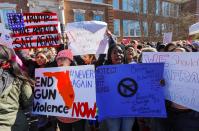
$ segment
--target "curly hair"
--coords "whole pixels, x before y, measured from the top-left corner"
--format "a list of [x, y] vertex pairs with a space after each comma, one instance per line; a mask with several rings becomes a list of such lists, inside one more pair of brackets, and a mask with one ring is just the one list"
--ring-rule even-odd
[[119, 46], [122, 50], [124, 54], [123, 64], [124, 62], [124, 64], [127, 63], [126, 60], [126, 53], [125, 46], [121, 44], [114, 44], [110, 46], [108, 50], [107, 57], [107, 63], [105, 64], [112, 64], [111, 55], [112, 50], [116, 47]]

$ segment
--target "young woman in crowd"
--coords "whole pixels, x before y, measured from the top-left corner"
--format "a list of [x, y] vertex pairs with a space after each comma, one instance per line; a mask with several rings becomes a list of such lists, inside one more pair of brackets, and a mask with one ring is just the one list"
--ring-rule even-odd
[[[85, 120], [71, 118], [61, 117], [57, 117], [58, 121], [58, 124], [60, 131], [84, 131], [85, 129]], [[56, 59], [56, 60], [58, 67], [70, 66], [74, 66], [75, 65], [73, 57], [73, 53], [69, 49], [65, 49], [65, 50], [60, 51], [57, 56]]]
[[[106, 123], [109, 131], [132, 131], [132, 129], [135, 119], [131, 117], [129, 118], [125, 117], [127, 118], [122, 117], [124, 118], [110, 118], [105, 120]], [[126, 58], [125, 47], [121, 44], [116, 44], [111, 46], [110, 46], [108, 50], [108, 58], [106, 63], [107, 65], [124, 64], [126, 63]], [[115, 88], [117, 87], [112, 87]]]
[[[186, 107], [180, 105], [173, 102], [170, 102], [170, 103], [167, 108], [168, 114], [168, 118], [167, 120], [169, 121], [170, 125], [173, 131], [198, 131], [199, 129], [199, 112], [194, 111]], [[172, 52], [187, 52], [186, 49], [186, 47], [177, 47], [173, 49]]]
[[49, 62], [49, 58], [48, 60], [50, 54], [46, 51], [45, 50], [41, 50], [37, 52], [35, 52], [34, 58], [30, 57], [27, 53], [19, 52], [17, 52], [17, 54], [21, 59], [23, 63], [26, 68], [28, 73], [31, 78], [34, 78], [35, 73], [35, 69], [38, 68], [51, 67], [52, 63], [51, 65], [51, 62]]
[[32, 103], [32, 89], [30, 85], [34, 85], [33, 84], [31, 80], [24, 71], [20, 68], [16, 62], [16, 57], [11, 49], [6, 48], [8, 47], [2, 46], [0, 44], [0, 131], [28, 131], [28, 124], [26, 116], [24, 114], [25, 109], [29, 109]]
[[[175, 103], [170, 101], [166, 101], [167, 116], [169, 117], [165, 118], [160, 118], [152, 119], [152, 123], [151, 124], [152, 128], [151, 131], [198, 131], [199, 129], [199, 113], [188, 108]], [[186, 52], [186, 48], [172, 45], [172, 49], [170, 49], [167, 51], [174, 52]]]
[[[24, 64], [24, 65], [27, 69], [27, 71], [30, 77], [33, 78], [35, 77], [35, 70], [36, 68], [40, 68], [53, 67], [57, 65], [51, 63], [53, 63], [53, 59], [50, 63], [50, 53], [45, 49], [40, 49], [40, 47], [37, 51], [39, 52], [35, 52], [34, 58], [27, 56], [27, 54], [18, 53]], [[30, 131], [36, 131], [34, 130], [43, 131], [56, 131], [57, 126], [56, 125], [56, 121], [53, 117], [47, 116], [45, 116], [35, 115], [31, 117]]]
[[[35, 62], [33, 61], [34, 66], [33, 66], [32, 70], [29, 71], [33, 72], [30, 74], [34, 74], [35, 68], [42, 68], [53, 67], [57, 65], [53, 63], [55, 62], [51, 59], [50, 54], [48, 51], [49, 50], [42, 50], [38, 52], [36, 52], [35, 58]], [[56, 131], [57, 127], [57, 123], [55, 118], [50, 116], [39, 116], [39, 121], [37, 122], [38, 130], [41, 131]]]
[[164, 48], [164, 52], [171, 52], [175, 47], [176, 49], [176, 44], [174, 43], [171, 43], [167, 44]]
[[164, 52], [164, 49], [166, 45], [160, 42], [158, 42], [156, 46], [157, 51], [160, 52]]
[[[103, 54], [99, 56], [98, 61], [96, 58], [94, 54], [88, 54], [80, 56], [75, 56], [74, 58], [78, 66], [79, 65], [95, 65], [95, 67], [102, 65], [105, 61], [105, 56], [107, 55], [103, 55]], [[91, 131], [95, 131], [99, 129], [99, 124], [97, 120], [89, 120], [88, 122], [87, 120], [90, 130]]]
[[151, 47], [146, 47], [148, 48], [143, 48], [141, 51], [141, 53], [138, 58], [138, 63], [142, 63], [142, 53], [145, 52], [157, 52], [157, 50], [156, 49]]
[[126, 59], [127, 63], [131, 64], [136, 63], [137, 63], [137, 59], [138, 55], [136, 51], [133, 46], [134, 45], [128, 45], [126, 46], [125, 47], [126, 53], [126, 57], [127, 61]]
[[[149, 118], [137, 118], [137, 122], [139, 126], [139, 131], [150, 131], [150, 128], [151, 124], [150, 126], [151, 122], [150, 124], [151, 119]], [[141, 53], [138, 58], [138, 63], [142, 63], [142, 53], [145, 52], [156, 52], [158, 51], [154, 48], [150, 47], [145, 47], [147, 48], [142, 48]]]

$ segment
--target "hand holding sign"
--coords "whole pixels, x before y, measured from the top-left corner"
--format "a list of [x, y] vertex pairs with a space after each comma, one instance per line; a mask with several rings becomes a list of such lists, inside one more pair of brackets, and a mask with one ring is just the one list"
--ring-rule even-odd
[[182, 53], [172, 52], [144, 52], [142, 58], [143, 56], [142, 62], [145, 63], [163, 62], [165, 63], [164, 74], [164, 78], [166, 82], [164, 90], [166, 99], [178, 104], [183, 105], [181, 106], [187, 107], [194, 110], [199, 111], [199, 99], [198, 101], [199, 95], [199, 88], [198, 90], [199, 84], [199, 70], [198, 72], [199, 64], [199, 53], [197, 52], [186, 52]]
[[[163, 64], [158, 64], [152, 63], [154, 64], [139, 64], [117, 65], [101, 66], [97, 68], [96, 73], [96, 78], [97, 102], [99, 110], [99, 120], [102, 120], [108, 118], [133, 117], [164, 117], [166, 116], [164, 100], [163, 90], [164, 89], [160, 88], [159, 80], [162, 79], [163, 71]], [[108, 70], [112, 70], [108, 72], [104, 72]]]

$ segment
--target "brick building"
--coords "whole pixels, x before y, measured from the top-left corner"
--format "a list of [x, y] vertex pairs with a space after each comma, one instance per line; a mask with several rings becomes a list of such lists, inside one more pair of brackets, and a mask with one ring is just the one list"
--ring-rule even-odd
[[[1, 22], [6, 24], [5, 16], [6, 12], [14, 11], [21, 12], [19, 11], [28, 12], [39, 12], [48, 11], [55, 12], [58, 14], [60, 22], [64, 25], [64, 24], [75, 21], [92, 20], [99, 20], [104, 21], [108, 23], [108, 27], [118, 38], [118, 40], [122, 40], [124, 38], [138, 39], [151, 41], [155, 41], [162, 40], [162, 34], [165, 32], [173, 32], [173, 36], [174, 40], [178, 39], [179, 29], [180, 28], [179, 24], [182, 19], [179, 18], [181, 10], [186, 10], [188, 3], [180, 4], [174, 0], [41, 0], [0, 0], [0, 8]], [[195, 5], [199, 5], [199, 0], [191, 0], [197, 3], [192, 2], [194, 9], [195, 9]], [[199, 10], [197, 7], [192, 13]]]
[[188, 30], [191, 25], [197, 22], [199, 22], [199, 0], [189, 0], [189, 1], [182, 3], [180, 7], [181, 12], [180, 13], [179, 22], [180, 20], [179, 27], [179, 31], [178, 33], [180, 37], [184, 38], [184, 39], [188, 37], [189, 30]]
[[56, 12], [58, 15], [60, 22], [60, 23], [64, 23], [64, 18], [65, 18], [64, 14], [63, 5], [64, 5], [62, 1], [56, 0], [22, 0], [0, 0], [0, 23], [4, 23], [7, 28], [7, 18], [6, 14], [8, 13], [19, 12]]
[[6, 25], [4, 26], [9, 26], [7, 25], [8, 21], [7, 23], [7, 18], [6, 14], [9, 13], [20, 12], [24, 11], [25, 12], [29, 11], [29, 8], [25, 5], [27, 5], [27, 0], [0, 0], [0, 23], [2, 23]]
[[[164, 0], [134, 0], [131, 4], [130, 0], [126, 0], [129, 2], [127, 3], [123, 0], [112, 0], [115, 5], [113, 5], [114, 15], [114, 29], [115, 34], [116, 34], [122, 38], [129, 37], [134, 39], [138, 39], [151, 41], [155, 41], [162, 40], [162, 34], [165, 32], [169, 32], [173, 31], [174, 37], [177, 31], [175, 27], [177, 26], [178, 20], [176, 19], [179, 15], [179, 5], [175, 3], [166, 1]], [[113, 1], [117, 1], [119, 2], [119, 4], [115, 4], [117, 3]], [[119, 25], [119, 29], [117, 29], [117, 24]]]
[[195, 17], [198, 22], [199, 20], [199, 0], [192, 0], [188, 1], [182, 4], [181, 7], [182, 12], [187, 12], [193, 15], [194, 19]]
[[64, 5], [65, 15], [65, 19], [66, 23], [72, 22], [75, 21], [84, 21], [96, 20], [103, 21], [107, 22], [110, 30], [113, 30], [113, 11], [112, 4], [111, 0], [105, 0], [102, 2], [99, 1], [101, 0], [65, 0]]
[[24, 11], [24, 12], [29, 11], [29, 8], [27, 6], [27, 0], [0, 0], [0, 7], [1, 11], [3, 9], [12, 9], [19, 12]]
[[117, 36], [120, 41], [123, 38], [128, 38], [135, 39], [148, 40], [153, 41], [162, 40], [162, 33], [172, 31], [174, 35], [174, 38], [177, 37], [177, 28], [179, 12], [179, 4], [173, 2], [169, 2], [165, 0], [64, 0], [64, 7], [65, 19], [66, 23], [75, 21], [90, 20], [100, 20], [104, 21], [108, 23], [108, 28]]

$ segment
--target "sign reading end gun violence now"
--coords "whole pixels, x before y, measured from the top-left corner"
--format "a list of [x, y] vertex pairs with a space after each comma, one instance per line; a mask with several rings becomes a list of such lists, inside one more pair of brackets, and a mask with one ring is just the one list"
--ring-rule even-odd
[[12, 30], [13, 43], [13, 47], [15, 50], [20, 49], [35, 48], [50, 47], [54, 47], [59, 46], [60, 43], [59, 40], [60, 39], [58, 33], [59, 33], [58, 26], [58, 19], [56, 13], [9, 13], [7, 14], [8, 20], [8, 22], [10, 30]]
[[194, 110], [199, 111], [199, 60], [199, 54], [198, 52], [190, 53], [168, 52], [160, 52], [154, 53], [150, 52], [144, 52], [142, 62], [147, 63], [160, 62], [164, 62], [165, 64], [164, 73], [164, 77], [166, 84], [164, 90], [165, 88], [165, 93], [166, 99], [167, 99], [173, 102], [189, 108]]
[[34, 91], [33, 114], [35, 114], [57, 116], [72, 118], [76, 118], [87, 119], [95, 120], [96, 112], [96, 104], [95, 75], [95, 71], [94, 66], [91, 65], [87, 66], [73, 66], [67, 67], [45, 68], [40, 68], [36, 69], [35, 74], [36, 83], [35, 86]]
[[163, 88], [160, 84], [160, 80], [163, 79], [163, 70], [164, 64], [130, 64], [128, 65], [120, 65], [102, 66], [97, 68], [96, 73], [96, 79], [97, 105], [99, 109], [98, 116], [99, 114], [99, 120], [110, 118], [129, 117], [166, 117], [165, 105], [164, 101]]

